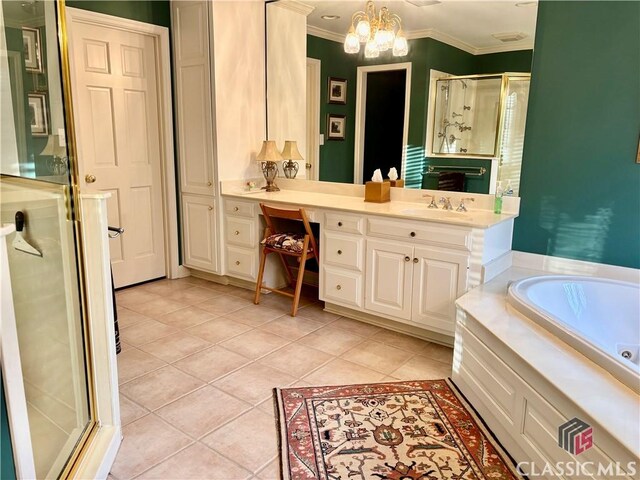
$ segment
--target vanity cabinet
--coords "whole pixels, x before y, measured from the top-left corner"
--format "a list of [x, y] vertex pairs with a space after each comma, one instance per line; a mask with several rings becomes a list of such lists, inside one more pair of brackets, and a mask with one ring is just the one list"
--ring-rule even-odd
[[455, 327], [455, 300], [467, 290], [469, 254], [435, 247], [416, 247], [410, 244], [375, 240], [367, 240], [365, 308], [369, 311], [391, 316], [417, 323], [441, 333], [452, 334]]
[[224, 250], [226, 262], [226, 271], [230, 276], [251, 281], [256, 281], [259, 261], [259, 240], [258, 236], [259, 230], [258, 205], [251, 202], [246, 202], [226, 199], [224, 203], [225, 246]]

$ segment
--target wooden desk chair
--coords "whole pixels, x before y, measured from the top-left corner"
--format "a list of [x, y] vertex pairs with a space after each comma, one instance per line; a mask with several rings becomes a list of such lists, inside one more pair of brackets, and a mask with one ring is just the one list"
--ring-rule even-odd
[[[266, 227], [263, 240], [261, 242], [262, 247], [260, 264], [256, 288], [254, 303], [260, 304], [261, 288], [293, 298], [291, 315], [295, 316], [297, 312], [306, 263], [307, 259], [314, 258], [317, 263], [319, 258], [317, 244], [304, 209], [288, 210], [267, 206], [261, 203], [260, 206], [266, 223]], [[262, 285], [264, 271], [267, 255], [274, 253], [279, 255], [287, 274], [290, 286], [294, 288], [294, 293], [268, 287]], [[273, 219], [283, 219], [301, 221], [304, 228], [304, 233], [287, 232], [279, 231], [274, 223]], [[297, 278], [293, 275], [292, 268], [284, 256], [296, 257], [299, 264]]]

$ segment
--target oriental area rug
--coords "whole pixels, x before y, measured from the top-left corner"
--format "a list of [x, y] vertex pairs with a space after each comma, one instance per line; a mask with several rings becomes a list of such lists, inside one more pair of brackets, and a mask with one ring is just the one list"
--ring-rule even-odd
[[469, 406], [449, 380], [431, 380], [357, 385], [277, 389], [274, 392], [278, 415], [281, 476], [286, 480], [403, 480], [520, 479], [510, 459], [477, 419]]

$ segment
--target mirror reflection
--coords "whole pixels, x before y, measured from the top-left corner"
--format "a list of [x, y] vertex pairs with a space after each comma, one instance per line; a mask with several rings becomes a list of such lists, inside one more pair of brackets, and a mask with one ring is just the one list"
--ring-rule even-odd
[[268, 136], [282, 149], [285, 140], [295, 140], [304, 158], [296, 178], [359, 184], [370, 180], [374, 169], [380, 168], [385, 176], [391, 167], [395, 167], [408, 188], [450, 189], [479, 193], [494, 193], [499, 181], [517, 196], [537, 9], [537, 2], [408, 1], [294, 1], [280, 0], [267, 3], [267, 104]]

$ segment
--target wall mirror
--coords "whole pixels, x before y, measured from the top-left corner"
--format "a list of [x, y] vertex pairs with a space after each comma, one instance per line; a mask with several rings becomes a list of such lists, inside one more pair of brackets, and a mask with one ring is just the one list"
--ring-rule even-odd
[[[504, 97], [503, 74], [509, 73], [511, 78], [526, 79], [528, 85], [512, 83], [519, 106], [524, 104], [524, 114], [518, 109], [518, 124], [523, 136], [537, 12], [537, 2], [404, 0], [366, 1], [310, 1], [279, 0], [266, 3], [267, 53], [267, 117], [268, 135], [281, 149], [285, 140], [295, 140], [304, 159], [297, 178], [349, 183], [362, 183], [370, 179], [375, 168], [380, 168], [385, 176], [391, 167], [396, 167], [407, 188], [454, 189], [477, 193], [494, 193], [498, 181], [508, 182], [512, 177], [511, 187], [517, 196], [523, 138], [507, 140], [518, 150], [505, 160], [502, 147], [506, 140], [500, 137], [508, 102]], [[360, 23], [375, 16], [381, 28], [371, 20], [368, 31]], [[456, 177], [453, 188], [449, 177]]]

